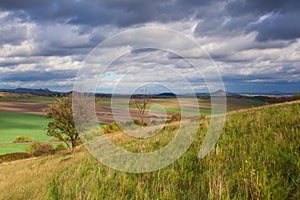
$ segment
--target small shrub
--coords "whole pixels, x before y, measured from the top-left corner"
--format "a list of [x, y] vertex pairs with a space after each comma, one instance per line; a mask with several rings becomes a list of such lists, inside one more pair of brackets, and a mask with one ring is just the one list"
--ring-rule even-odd
[[112, 133], [116, 132], [121, 131], [121, 130], [117, 123], [115, 122], [111, 122], [113, 123], [108, 124], [104, 126], [103, 125], [103, 130], [104, 134]]
[[32, 155], [36, 150], [37, 149], [42, 145], [40, 142], [36, 142], [32, 143], [27, 149], [26, 147], [26, 151], [25, 149], [26, 153], [27, 153]]
[[177, 113], [177, 114], [171, 116], [167, 121], [167, 123], [177, 122], [181, 121], [181, 115]]
[[142, 122], [139, 120], [136, 119], [133, 121], [135, 125], [142, 126]]
[[8, 162], [22, 159], [30, 158], [31, 156], [30, 154], [23, 152], [17, 152], [15, 153], [11, 153], [0, 155], [0, 163], [4, 162]]
[[32, 139], [30, 137], [24, 136], [17, 136], [13, 142], [16, 143], [23, 143], [32, 142]]
[[60, 143], [56, 146], [55, 151], [63, 151], [67, 149], [64, 145], [65, 144]]
[[55, 153], [55, 151], [52, 145], [50, 144], [43, 144], [37, 148], [33, 153], [34, 156], [37, 156], [50, 155]]
[[57, 138], [53, 137], [48, 141], [51, 142], [58, 142], [61, 141]]
[[30, 147], [26, 149], [26, 152], [29, 154], [36, 156], [48, 155], [56, 153], [55, 152], [55, 151], [52, 145], [51, 144], [43, 143], [45, 144], [38, 142], [34, 142], [34, 143], [30, 145]]
[[294, 100], [300, 100], [300, 92], [296, 93], [298, 94], [295, 94], [294, 98], [296, 99]]

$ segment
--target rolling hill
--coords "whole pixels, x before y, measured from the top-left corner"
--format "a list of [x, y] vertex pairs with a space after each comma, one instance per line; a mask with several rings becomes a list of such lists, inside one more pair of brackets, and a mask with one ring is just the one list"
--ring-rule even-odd
[[[158, 171], [142, 174], [129, 174], [111, 169], [98, 162], [82, 146], [73, 154], [66, 153], [32, 159], [16, 161], [12, 163], [5, 163], [0, 165], [0, 199], [300, 199], [300, 128], [299, 123], [300, 101], [229, 113], [223, 131], [216, 147], [208, 156], [201, 160], [196, 157], [206, 130], [209, 118], [203, 118], [200, 129], [194, 142], [186, 153], [179, 159], [169, 166]], [[165, 129], [161, 138], [154, 143], [154, 147], [148, 146], [150, 150], [164, 145], [168, 137], [172, 137], [176, 128], [170, 127]], [[135, 149], [140, 143], [118, 138], [112, 141], [120, 145]]]

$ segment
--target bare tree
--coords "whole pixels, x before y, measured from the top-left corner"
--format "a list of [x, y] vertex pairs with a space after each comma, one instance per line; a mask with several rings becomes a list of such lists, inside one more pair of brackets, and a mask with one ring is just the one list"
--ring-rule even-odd
[[145, 111], [148, 103], [149, 103], [150, 99], [150, 95], [146, 93], [148, 93], [148, 92], [147, 88], [146, 88], [142, 90], [141, 94], [137, 95], [133, 95], [132, 97], [133, 101], [139, 112], [140, 113], [142, 126], [144, 126]]

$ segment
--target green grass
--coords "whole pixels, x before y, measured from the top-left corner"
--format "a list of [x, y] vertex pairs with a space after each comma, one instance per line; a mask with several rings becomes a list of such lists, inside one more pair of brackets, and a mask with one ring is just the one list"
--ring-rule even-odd
[[[300, 199], [300, 127], [299, 122], [300, 102], [292, 104], [285, 104], [265, 107], [258, 109], [235, 113], [228, 115], [225, 126], [215, 149], [203, 159], [198, 159], [197, 155], [207, 128], [209, 118], [202, 120], [201, 127], [194, 142], [186, 153], [171, 165], [158, 171], [141, 174], [133, 174], [121, 172], [111, 169], [95, 160], [91, 155], [82, 148], [73, 155], [57, 155], [41, 158], [37, 160], [19, 162], [12, 165], [0, 165], [0, 177], [0, 199], [296, 199]], [[173, 136], [176, 128], [166, 128], [162, 136], [152, 146], [146, 146], [147, 151], [164, 145], [169, 136]], [[142, 150], [137, 145], [141, 144], [140, 141], [135, 143], [131, 140], [116, 138], [116, 142], [135, 150]]]
[[[201, 114], [206, 115], [210, 115], [211, 113], [211, 111], [206, 109], [198, 109], [198, 111], [185, 109], [176, 108], [172, 108], [169, 107], [165, 108], [166, 112], [178, 114], [193, 114], [195, 115], [200, 113]], [[159, 108], [148, 106], [146, 106], [146, 110], [152, 109], [153, 110], [159, 111], [163, 111], [162, 109], [158, 107]], [[134, 104], [132, 107], [135, 108]]]
[[[0, 112], [0, 154], [12, 153], [17, 152], [24, 152], [26, 148], [30, 146], [30, 143], [24, 144], [17, 143], [13, 143], [14, 139], [18, 136], [27, 136], [31, 138], [34, 142], [38, 141], [39, 142], [48, 142], [52, 139], [45, 134], [44, 128], [45, 128], [50, 119], [42, 115], [29, 114], [9, 112]], [[54, 149], [61, 142], [53, 142]]]
[[21, 144], [5, 143], [0, 143], [0, 155], [3, 154], [9, 153], [20, 152], [24, 152], [26, 148], [30, 146], [30, 144]]
[[44, 116], [40, 115], [28, 114], [21, 113], [7, 112], [0, 112], [0, 142], [13, 142], [14, 139], [18, 136], [22, 136], [22, 135], [30, 137], [34, 141], [39, 141], [44, 142], [49, 141], [50, 137], [46, 135], [44, 129], [48, 123], [49, 119]]

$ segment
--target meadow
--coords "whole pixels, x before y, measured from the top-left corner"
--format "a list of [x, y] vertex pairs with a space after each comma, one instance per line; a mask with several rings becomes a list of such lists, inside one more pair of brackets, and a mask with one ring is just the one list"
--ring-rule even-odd
[[49, 120], [49, 119], [42, 115], [27, 114], [23, 113], [13, 112], [0, 112], [0, 154], [16, 152], [24, 152], [25, 148], [29, 146], [29, 144], [17, 144], [13, 143], [14, 139], [18, 136], [26, 136], [30, 137], [33, 141], [48, 142], [52, 138], [45, 134], [44, 128], [45, 128]]
[[[225, 126], [218, 142], [213, 151], [203, 159], [199, 159], [197, 155], [199, 150], [209, 122], [209, 117], [203, 118], [196, 138], [191, 146], [183, 156], [166, 168], [153, 172], [141, 174], [133, 174], [120, 172], [103, 165], [96, 160], [81, 146], [72, 154], [65, 153], [51, 156], [5, 163], [0, 165], [0, 199], [296, 199], [300, 199], [300, 150], [299, 123], [300, 101], [235, 112], [228, 114]], [[161, 140], [155, 140], [154, 144], [147, 147], [148, 151], [163, 146], [174, 134], [176, 124], [165, 129], [160, 135]], [[138, 142], [133, 142], [130, 138], [124, 139], [111, 135], [112, 141], [120, 145], [139, 150]]]

